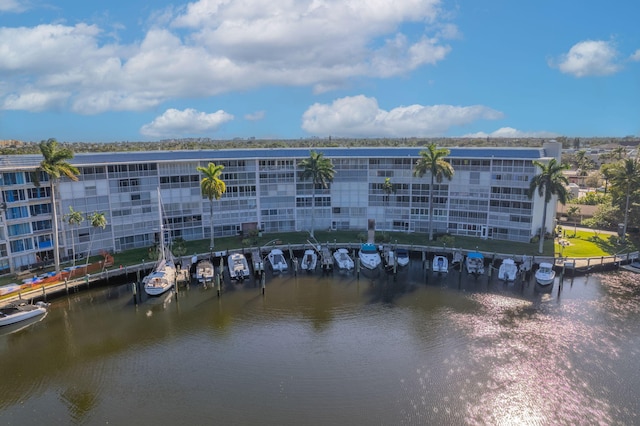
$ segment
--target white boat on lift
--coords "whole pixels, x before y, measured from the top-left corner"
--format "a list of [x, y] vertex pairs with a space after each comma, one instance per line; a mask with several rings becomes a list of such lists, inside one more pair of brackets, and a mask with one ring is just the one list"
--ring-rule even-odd
[[481, 253], [477, 252], [471, 252], [467, 254], [465, 263], [466, 267], [468, 273], [473, 275], [477, 277], [484, 274], [484, 257]]
[[396, 251], [396, 259], [398, 266], [407, 266], [409, 263], [409, 253], [407, 249], [402, 248], [398, 248]]
[[288, 265], [283, 253], [280, 249], [275, 248], [270, 251], [267, 257], [271, 265], [273, 271], [286, 272], [288, 269]]
[[302, 259], [301, 265], [301, 269], [310, 272], [316, 269], [318, 257], [316, 251], [312, 249], [307, 249], [304, 253]]
[[333, 254], [334, 259], [339, 269], [344, 270], [350, 271], [354, 269], [355, 265], [353, 260], [349, 254], [348, 249], [344, 248], [338, 248]]
[[18, 303], [11, 303], [1, 308], [0, 309], [0, 327], [3, 327], [22, 322], [46, 314], [49, 304], [42, 302], [37, 302], [36, 304]]
[[515, 263], [515, 261], [511, 258], [505, 258], [502, 262], [499, 268], [498, 275], [498, 280], [509, 281], [515, 281], [518, 272], [518, 268]]
[[248, 263], [246, 257], [241, 253], [233, 253], [228, 256], [228, 266], [230, 278], [237, 281], [242, 281], [250, 276], [250, 271]]
[[362, 244], [358, 254], [362, 266], [368, 269], [372, 270], [377, 268], [381, 263], [381, 257], [375, 245], [371, 243]]
[[555, 272], [551, 263], [541, 262], [539, 266], [535, 273], [535, 277], [538, 284], [545, 286], [553, 283], [555, 276]]
[[446, 256], [442, 255], [437, 255], [435, 256], [434, 256], [432, 268], [433, 272], [436, 273], [442, 274], [443, 273], [448, 273], [448, 259]]
[[196, 269], [195, 274], [197, 281], [201, 283], [209, 283], [213, 282], [215, 272], [213, 263], [209, 259], [204, 259], [199, 261], [196, 265]]

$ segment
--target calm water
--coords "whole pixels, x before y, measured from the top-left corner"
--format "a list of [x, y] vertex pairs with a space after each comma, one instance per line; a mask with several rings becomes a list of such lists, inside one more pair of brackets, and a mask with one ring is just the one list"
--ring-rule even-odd
[[285, 425], [564, 424], [639, 424], [640, 294], [637, 285], [639, 275], [623, 272], [566, 279], [559, 295], [557, 279], [551, 291], [544, 292], [533, 282], [507, 285], [482, 277], [477, 280], [454, 272], [444, 277], [426, 276], [418, 260], [393, 278], [382, 273], [376, 277], [336, 274], [332, 277], [287, 274], [268, 278], [265, 296], [254, 283], [227, 287], [219, 299], [215, 290], [197, 286], [134, 306], [129, 286], [122, 285], [85, 291], [54, 300], [46, 318], [18, 332], [0, 336], [0, 424], [174, 424]]

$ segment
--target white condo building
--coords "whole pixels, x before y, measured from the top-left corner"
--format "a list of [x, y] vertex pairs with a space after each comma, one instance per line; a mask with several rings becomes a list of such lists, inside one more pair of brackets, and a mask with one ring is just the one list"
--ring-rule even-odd
[[[223, 176], [228, 189], [220, 200], [214, 200], [214, 237], [233, 236], [252, 228], [266, 232], [307, 231], [311, 226], [312, 183], [301, 179], [298, 163], [309, 156], [310, 148], [120, 152], [76, 154], [70, 162], [80, 170], [78, 182], [64, 178], [58, 183], [57, 204], [60, 255], [63, 259], [75, 254], [114, 252], [153, 245], [158, 231], [158, 187], [167, 224], [172, 237], [181, 237], [186, 240], [208, 239], [211, 235], [208, 199], [201, 196], [199, 166], [206, 166], [209, 162], [224, 165]], [[539, 148], [450, 148], [448, 159], [455, 171], [454, 177], [430, 188], [430, 176], [413, 177], [413, 169], [421, 151], [419, 147], [377, 148], [313, 147], [333, 162], [336, 176], [328, 189], [317, 189], [314, 215], [315, 229], [366, 230], [370, 219], [375, 220], [377, 230], [424, 232], [426, 245], [428, 228], [428, 199], [433, 194], [433, 232], [521, 242], [529, 242], [540, 230], [544, 203], [541, 197], [528, 198], [527, 192], [531, 178], [539, 172], [532, 161], [560, 160], [561, 144], [551, 140]], [[0, 157], [0, 187], [2, 195], [0, 214], [0, 274], [18, 271], [53, 258], [51, 188], [46, 176], [42, 176], [40, 187], [33, 185], [32, 174], [43, 158], [39, 154]], [[86, 220], [75, 227], [64, 221], [70, 207], [85, 214], [104, 213], [108, 223], [106, 229], [94, 228]], [[546, 230], [552, 229], [556, 204], [554, 199], [548, 206]], [[386, 178], [390, 178], [395, 191], [389, 196], [381, 189]]]

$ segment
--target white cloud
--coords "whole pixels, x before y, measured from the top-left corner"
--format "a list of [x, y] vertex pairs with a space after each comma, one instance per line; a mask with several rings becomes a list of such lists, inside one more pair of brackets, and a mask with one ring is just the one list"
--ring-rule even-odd
[[256, 121], [263, 120], [265, 116], [265, 111], [256, 111], [256, 112], [248, 114], [245, 115], [244, 118], [249, 121]]
[[29, 3], [28, 1], [5, 0], [0, 0], [0, 12], [5, 12], [20, 13], [28, 9]]
[[638, 49], [630, 56], [630, 60], [636, 62], [640, 61], [640, 49]]
[[32, 111], [57, 110], [62, 108], [65, 104], [70, 94], [66, 92], [51, 91], [47, 92], [39, 91], [28, 91], [26, 90], [18, 95], [12, 94], [5, 97], [1, 105], [1, 109], [12, 110], [27, 110]]
[[[168, 8], [153, 16], [154, 24], [137, 42], [127, 45], [110, 38], [111, 34], [94, 25], [41, 25], [33, 27], [0, 27], [0, 73], [11, 93], [0, 93], [0, 105], [11, 106], [3, 97], [21, 97], [25, 91], [69, 93], [69, 106], [73, 111], [88, 114], [119, 110], [144, 110], [172, 99], [213, 96], [223, 93], [270, 85], [311, 87], [316, 93], [346, 86], [351, 79], [362, 77], [386, 78], [404, 74], [423, 66], [435, 64], [445, 58], [451, 48], [442, 41], [457, 35], [457, 29], [440, 9], [440, 0], [380, 0], [364, 2], [290, 0], [283, 2], [260, 0], [199, 0], [181, 8]], [[416, 37], [402, 31], [405, 24], [423, 27]]]
[[503, 127], [491, 133], [479, 132], [462, 136], [466, 138], [485, 138], [489, 137], [496, 138], [544, 138], [557, 137], [561, 135], [552, 132], [542, 131], [534, 131], [528, 132], [522, 131], [509, 127]]
[[182, 111], [174, 109], [168, 109], [161, 115], [157, 117], [150, 123], [146, 124], [140, 129], [140, 133], [145, 136], [152, 137], [181, 137], [201, 135], [215, 131], [223, 124], [234, 119], [234, 116], [221, 110], [209, 114], [191, 109], [186, 109]]
[[610, 75], [620, 70], [620, 66], [617, 62], [618, 53], [611, 42], [586, 40], [578, 43], [571, 47], [568, 53], [562, 56], [557, 66], [561, 72], [573, 75], [577, 77]]
[[481, 105], [466, 106], [438, 105], [427, 106], [415, 105], [397, 107], [389, 111], [380, 109], [376, 99], [361, 95], [337, 99], [331, 104], [315, 104], [309, 107], [302, 117], [302, 128], [311, 134], [321, 136], [330, 135], [352, 137], [371, 137], [375, 136], [388, 137], [426, 137], [444, 135], [451, 127], [467, 125], [478, 120], [491, 120], [503, 118], [503, 113]]

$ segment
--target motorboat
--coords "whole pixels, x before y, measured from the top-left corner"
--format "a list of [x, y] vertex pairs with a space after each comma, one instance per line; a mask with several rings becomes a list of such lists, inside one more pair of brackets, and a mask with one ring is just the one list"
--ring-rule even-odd
[[512, 258], [505, 258], [502, 262], [499, 268], [498, 275], [498, 280], [509, 281], [513, 281], [516, 279], [518, 268], [515, 262]]
[[477, 252], [471, 252], [467, 254], [465, 263], [466, 267], [468, 273], [477, 276], [484, 274], [484, 257], [481, 253]]
[[228, 256], [228, 266], [230, 278], [237, 281], [243, 281], [244, 279], [249, 277], [250, 273], [249, 266], [246, 257], [241, 253], [233, 253]]
[[316, 269], [318, 257], [316, 251], [312, 249], [307, 249], [304, 253], [302, 259], [301, 265], [301, 269], [307, 271], [312, 271]]
[[203, 283], [209, 283], [213, 282], [215, 271], [213, 263], [209, 259], [204, 259], [197, 262], [195, 272], [195, 276], [198, 282]]
[[407, 266], [409, 263], [409, 253], [407, 249], [399, 248], [396, 251], [396, 260], [398, 264], [398, 266]]
[[555, 272], [551, 263], [541, 262], [538, 268], [535, 273], [536, 282], [541, 285], [545, 286], [553, 283], [555, 276]]
[[372, 270], [377, 268], [381, 263], [381, 257], [375, 245], [371, 243], [362, 244], [358, 254], [361, 264], [364, 267]]
[[28, 320], [46, 314], [49, 304], [42, 302], [37, 302], [36, 304], [18, 303], [11, 303], [1, 308], [0, 309], [0, 327], [7, 326]]
[[271, 265], [273, 271], [286, 272], [288, 269], [288, 265], [283, 253], [282, 250], [274, 248], [270, 252], [267, 257]]
[[384, 252], [384, 258], [385, 268], [389, 271], [394, 270], [392, 269], [397, 268], [397, 263], [396, 254], [394, 250], [390, 249], [385, 249]]
[[433, 272], [442, 273], [448, 273], [448, 259], [446, 256], [442, 255], [435, 255], [433, 261], [433, 266], [432, 268]]
[[339, 269], [350, 271], [350, 270], [354, 269], [354, 262], [349, 253], [348, 249], [344, 248], [338, 248], [333, 254], [334, 259]]
[[144, 277], [142, 281], [145, 293], [150, 296], [158, 296], [164, 293], [174, 287], [176, 279], [176, 268], [171, 253], [165, 243], [164, 238], [164, 234], [165, 230], [163, 222], [162, 209], [162, 205], [160, 195], [160, 190], [158, 187], [158, 205], [160, 232], [159, 251], [160, 253], [158, 261], [150, 274]]

